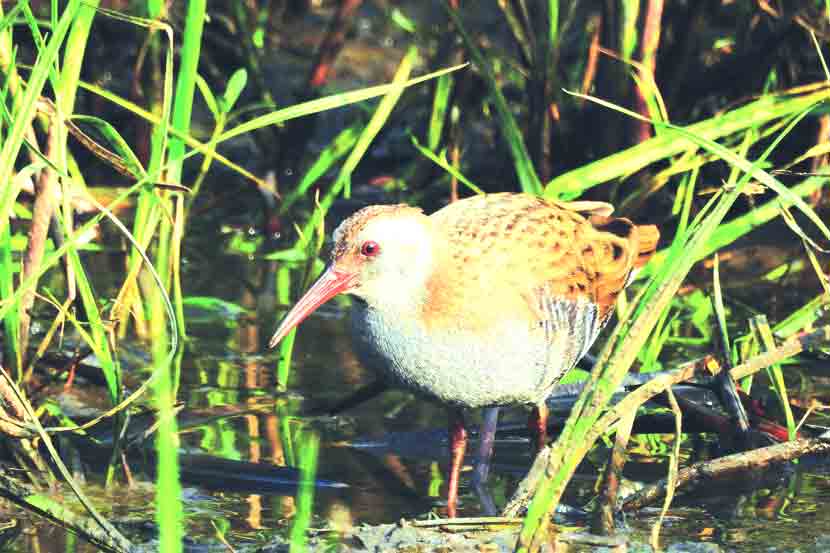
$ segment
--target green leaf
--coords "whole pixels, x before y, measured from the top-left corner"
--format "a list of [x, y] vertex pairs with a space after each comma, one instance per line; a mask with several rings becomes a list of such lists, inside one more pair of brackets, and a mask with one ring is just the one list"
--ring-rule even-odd
[[113, 150], [117, 157], [113, 158], [109, 155], [113, 152], [104, 152], [98, 151], [98, 154], [107, 159], [116, 166], [121, 166], [128, 171], [138, 180], [145, 178], [146, 172], [139, 159], [130, 147], [128, 143], [116, 129], [107, 121], [97, 117], [84, 115], [74, 115], [69, 119], [76, 123], [82, 123], [94, 127], [99, 134], [104, 138]]
[[218, 102], [215, 96], [211, 90], [208, 84], [202, 76], [197, 74], [195, 77], [197, 86], [208, 108], [211, 112], [215, 120], [218, 119], [221, 114]]
[[438, 147], [443, 130], [446, 113], [450, 105], [450, 98], [455, 78], [451, 75], [443, 75], [437, 79], [433, 101], [433, 107], [429, 124], [427, 141], [428, 147], [431, 151], [435, 151]]
[[415, 136], [411, 136], [411, 140], [415, 148], [423, 155], [438, 165], [477, 194], [485, 194], [482, 190], [465, 176], [456, 168], [449, 163], [443, 153], [439, 156], [434, 153], [420, 144]]
[[247, 83], [247, 72], [244, 68], [240, 68], [233, 73], [228, 81], [227, 87], [220, 101], [220, 104], [224, 113], [227, 113], [231, 111], [238, 100]]
[[390, 20], [396, 25], [406, 32], [414, 34], [417, 30], [417, 25], [413, 19], [409, 17], [396, 7], [391, 10], [390, 15]]

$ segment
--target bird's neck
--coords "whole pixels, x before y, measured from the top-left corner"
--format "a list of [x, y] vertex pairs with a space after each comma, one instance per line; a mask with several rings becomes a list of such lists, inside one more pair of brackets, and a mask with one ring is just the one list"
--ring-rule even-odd
[[379, 312], [386, 318], [391, 319], [399, 319], [412, 318], [422, 311], [422, 306], [427, 299], [420, 289], [409, 292], [403, 287], [398, 293], [377, 293], [361, 294], [357, 295], [359, 301], [365, 304], [366, 308]]

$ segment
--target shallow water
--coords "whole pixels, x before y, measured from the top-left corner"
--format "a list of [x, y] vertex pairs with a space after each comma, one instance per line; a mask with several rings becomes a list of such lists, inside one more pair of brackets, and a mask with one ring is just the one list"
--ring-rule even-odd
[[[391, 523], [404, 518], [423, 518], [443, 505], [448, 456], [445, 441], [446, 414], [442, 408], [393, 390], [337, 417], [300, 417], [294, 414], [308, 405], [331, 405], [371, 379], [352, 356], [344, 318], [347, 301], [334, 301], [300, 327], [288, 392], [277, 392], [274, 377], [277, 353], [265, 347], [277, 320], [272, 290], [278, 263], [213, 252], [210, 267], [223, 267], [221, 278], [199, 271], [196, 264], [186, 263], [186, 295], [216, 297], [243, 308], [188, 308], [188, 348], [184, 359], [179, 397], [186, 404], [182, 435], [182, 451], [279, 466], [294, 465], [302, 442], [297, 440], [299, 428], [313, 428], [321, 437], [318, 477], [346, 483], [349, 488], [317, 490], [312, 528]], [[662, 544], [679, 548], [708, 544], [725, 552], [820, 551], [830, 542], [830, 516], [823, 507], [830, 493], [827, 464], [806, 460], [738, 482], [721, 483], [676, 499], [664, 524]], [[296, 507], [292, 489], [253, 494], [251, 489], [238, 489], [230, 473], [208, 476], [203, 485], [188, 484], [185, 489], [188, 538], [194, 544], [217, 544], [217, 531], [234, 547], [261, 545], [287, 533]], [[107, 492], [97, 489], [100, 476], [92, 475], [88, 488], [106, 514], [139, 543], [152, 536], [152, 483], [140, 474], [134, 488], [121, 484]], [[503, 505], [531, 463], [527, 441], [521, 431], [499, 435], [489, 487], [498, 506]], [[665, 455], [671, 436], [636, 436], [629, 448], [632, 456], [625, 473], [634, 483], [653, 481], [666, 475]], [[565, 498], [570, 505], [583, 506], [592, 499], [598, 473], [608, 454], [602, 444], [586, 459]], [[29, 551], [36, 545], [43, 551], [91, 550], [80, 542], [69, 545], [63, 532], [37, 523], [38, 532], [15, 539], [9, 551]], [[624, 516], [619, 526], [634, 542], [646, 542], [657, 511], [649, 509]], [[684, 440], [682, 460], [709, 458], [718, 452], [714, 436]], [[480, 515], [481, 505], [469, 487], [468, 472], [462, 480], [461, 515]], [[814, 366], [809, 373], [811, 397], [827, 396], [827, 381]], [[522, 409], [507, 409], [501, 422], [523, 424], [525, 413]], [[668, 352], [667, 357], [687, 358], [694, 353], [686, 344]], [[788, 375], [798, 374], [800, 369], [791, 366]], [[190, 248], [208, 247], [197, 241]], [[200, 255], [211, 256], [207, 248]]]

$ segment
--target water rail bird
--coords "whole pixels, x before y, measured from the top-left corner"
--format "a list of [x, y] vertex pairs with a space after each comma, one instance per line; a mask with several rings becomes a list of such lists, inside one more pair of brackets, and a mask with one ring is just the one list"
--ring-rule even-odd
[[450, 204], [427, 217], [420, 209], [404, 205], [380, 205], [363, 208], [344, 221], [333, 233], [334, 245], [328, 268], [285, 316], [270, 343], [271, 348], [325, 301], [342, 292], [354, 296], [351, 313], [351, 328], [356, 354], [363, 365], [375, 371], [383, 382], [444, 404], [449, 408], [451, 465], [448, 486], [447, 516], [456, 516], [458, 480], [468, 439], [461, 411], [470, 408], [487, 408], [480, 436], [482, 443], [476, 475], [486, 480], [486, 465], [491, 451], [498, 406], [531, 405], [530, 425], [538, 448], [545, 444], [547, 411], [544, 400], [559, 381], [587, 351], [610, 316], [618, 295], [655, 251], [660, 232], [653, 225], [636, 225], [626, 218], [611, 217], [611, 204], [585, 201], [565, 203], [519, 193], [498, 193], [471, 197]]

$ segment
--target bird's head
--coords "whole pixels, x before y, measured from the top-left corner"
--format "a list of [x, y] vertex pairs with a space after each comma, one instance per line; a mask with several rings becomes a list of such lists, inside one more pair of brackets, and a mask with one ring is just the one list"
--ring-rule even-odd
[[359, 211], [344, 221], [333, 233], [334, 244], [330, 263], [325, 271], [287, 314], [269, 343], [272, 348], [288, 333], [321, 305], [341, 292], [353, 294], [372, 306], [400, 312], [415, 308], [425, 298], [427, 282], [432, 270], [434, 253], [433, 229], [429, 218], [419, 209], [403, 205], [371, 206]]

